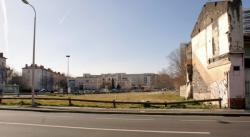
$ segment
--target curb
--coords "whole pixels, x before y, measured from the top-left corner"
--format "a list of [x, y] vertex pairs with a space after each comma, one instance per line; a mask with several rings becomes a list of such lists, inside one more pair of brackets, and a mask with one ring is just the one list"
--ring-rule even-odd
[[96, 111], [90, 110], [92, 111], [82, 110], [60, 110], [44, 109], [34, 108], [36, 109], [30, 108], [0, 108], [0, 110], [20, 111], [25, 111], [40, 112], [57, 113], [76, 113], [101, 114], [124, 114], [141, 115], [177, 115], [198, 116], [226, 116], [237, 117], [244, 116], [249, 117], [250, 115], [250, 113], [235, 113], [211, 112], [132, 112], [126, 111], [128, 112], [118, 111]]

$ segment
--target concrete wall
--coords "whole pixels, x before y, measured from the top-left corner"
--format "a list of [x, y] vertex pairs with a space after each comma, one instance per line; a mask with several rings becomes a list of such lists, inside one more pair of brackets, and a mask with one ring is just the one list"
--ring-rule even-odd
[[180, 85], [180, 96], [186, 98], [188, 98], [188, 93], [186, 91], [186, 85], [182, 85], [181, 87]]

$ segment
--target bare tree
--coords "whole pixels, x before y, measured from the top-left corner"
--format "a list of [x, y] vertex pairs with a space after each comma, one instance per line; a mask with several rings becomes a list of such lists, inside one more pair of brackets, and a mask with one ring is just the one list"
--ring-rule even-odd
[[170, 89], [170, 90], [175, 88], [174, 85], [173, 79], [171, 78], [169, 74], [168, 75], [166, 69], [162, 69], [159, 73], [156, 79], [155, 83], [155, 87], [158, 88], [162, 89], [167, 88], [165, 89]]
[[179, 88], [179, 86], [185, 84], [186, 82], [186, 64], [185, 53], [183, 50], [182, 52], [180, 48], [179, 48], [175, 50], [170, 53], [167, 57], [169, 65], [167, 67], [167, 74], [169, 74], [174, 81], [174, 84], [176, 88]]
[[21, 82], [18, 80], [17, 79], [21, 76], [20, 73], [13, 69], [12, 68], [8, 68], [7, 71], [7, 84], [18, 84]]

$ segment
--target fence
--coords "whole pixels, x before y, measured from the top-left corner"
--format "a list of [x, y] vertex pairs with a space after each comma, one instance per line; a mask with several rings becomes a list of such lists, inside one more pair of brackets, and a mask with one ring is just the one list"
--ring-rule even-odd
[[[63, 101], [67, 101], [70, 107], [71, 106], [73, 105], [72, 101], [87, 102], [102, 103], [113, 104], [113, 108], [116, 108], [116, 105], [119, 104], [141, 104], [145, 106], [150, 105], [165, 105], [167, 107], [168, 105], [172, 105], [189, 104], [196, 103], [213, 102], [218, 102], [219, 104], [219, 108], [223, 107], [221, 105], [222, 100], [221, 98], [215, 99], [197, 100], [186, 101], [174, 102], [154, 102], [146, 101], [142, 102], [126, 101], [118, 101], [114, 100], [110, 101], [100, 100], [89, 100], [83, 99], [65, 98], [42, 98], [36, 97], [35, 100], [46, 100]], [[31, 100], [31, 97], [1, 97], [0, 100], [0, 104], [2, 100], [11, 100], [15, 99], [22, 100]]]

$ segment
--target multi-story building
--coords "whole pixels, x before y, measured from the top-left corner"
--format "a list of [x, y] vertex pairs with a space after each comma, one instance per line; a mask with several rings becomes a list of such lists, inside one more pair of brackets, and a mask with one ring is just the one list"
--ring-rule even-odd
[[244, 9], [243, 16], [243, 23], [244, 33], [250, 33], [250, 9], [246, 9], [245, 11]]
[[3, 55], [3, 53], [0, 53], [0, 83], [1, 87], [0, 85], [1, 88], [3, 84], [4, 85], [6, 82], [7, 78], [7, 74], [6, 61], [7, 57], [6, 59]]
[[249, 110], [250, 106], [250, 36], [249, 34], [245, 34], [244, 36], [244, 40], [245, 56], [245, 79], [246, 95], [245, 93], [246, 99], [246, 106]]
[[67, 85], [67, 83], [66, 76], [63, 74], [59, 72], [54, 72], [53, 74], [52, 72], [53, 78], [53, 90], [57, 90], [66, 89]]
[[243, 16], [243, 20], [244, 36], [244, 41], [245, 57], [245, 79], [246, 95], [245, 93], [246, 99], [246, 107], [249, 108], [250, 108], [250, 9], [246, 9], [248, 10], [244, 10]]
[[226, 1], [208, 2], [204, 5], [202, 10], [195, 25], [191, 35], [191, 44], [190, 44], [192, 51], [192, 62], [191, 71], [186, 71], [191, 74], [192, 72], [190, 80], [192, 88], [190, 88], [192, 95], [194, 99], [218, 98], [222, 98], [222, 104], [224, 107], [239, 108], [245, 108], [245, 81], [244, 60], [243, 27], [242, 4], [241, 0], [232, 0], [230, 1]]
[[102, 79], [97, 75], [84, 74], [82, 77], [79, 77], [75, 78], [76, 83], [75, 83], [77, 88], [80, 90], [93, 90], [100, 89], [102, 85]]
[[120, 73], [117, 73], [113, 74], [105, 74], [97, 75], [85, 74], [81, 77], [78, 77], [74, 80], [76, 80], [76, 87], [81, 90], [90, 90], [109, 89], [120, 89], [124, 90], [135, 89], [152, 89], [155, 81], [156, 79], [156, 74], [150, 74], [152, 73], [144, 74], [132, 74]]
[[[35, 75], [34, 76], [34, 87], [36, 91], [38, 91], [44, 89], [49, 91], [53, 91], [58, 90], [62, 87], [64, 86], [60, 84], [63, 83], [63, 81], [66, 81], [66, 77], [64, 75], [57, 72], [55, 72], [50, 69], [43, 68], [45, 67], [43, 66], [39, 66], [35, 65], [34, 70]], [[28, 66], [26, 63], [26, 65], [23, 69], [22, 67], [22, 77], [25, 82], [25, 88], [27, 89], [31, 89], [32, 87], [32, 66]]]
[[130, 81], [132, 88], [139, 88], [150, 89], [154, 88], [155, 80], [156, 82], [156, 76], [158, 75], [151, 73], [146, 73], [142, 74], [129, 74], [127, 75], [127, 79]]

